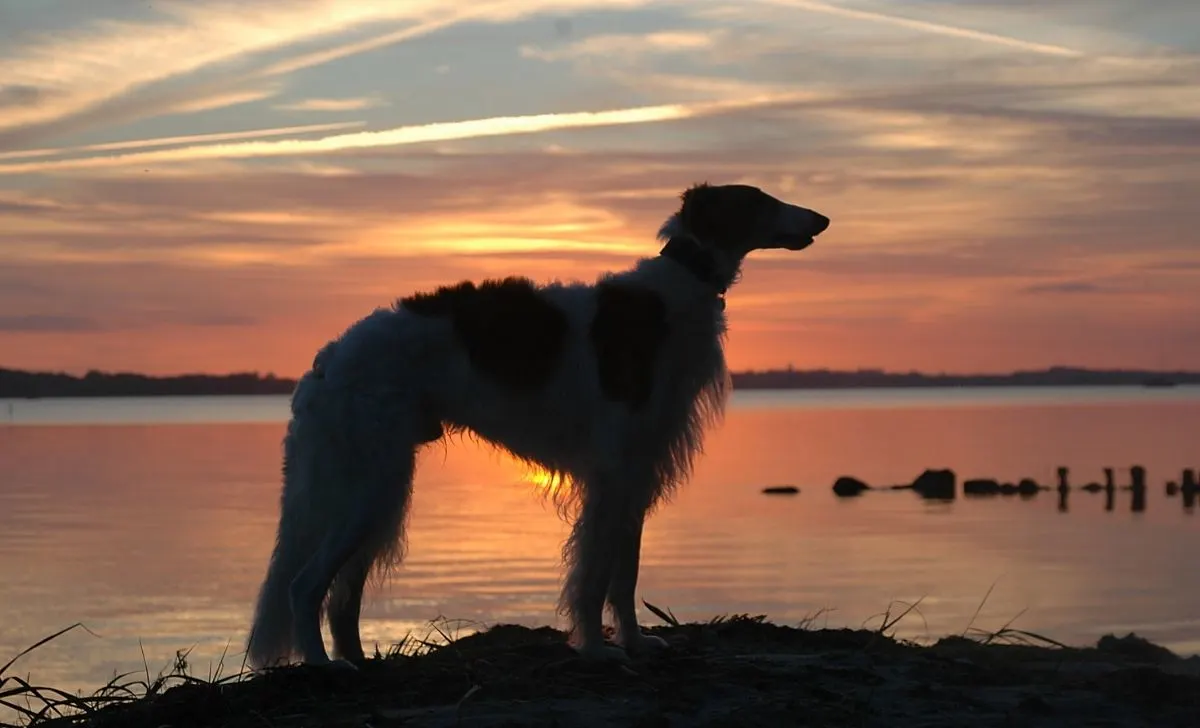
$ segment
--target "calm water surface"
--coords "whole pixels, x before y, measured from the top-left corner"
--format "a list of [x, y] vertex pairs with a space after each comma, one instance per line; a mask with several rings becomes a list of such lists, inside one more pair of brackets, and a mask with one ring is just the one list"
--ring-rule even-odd
[[[824, 609], [819, 625], [873, 625], [892, 601], [925, 600], [899, 627], [904, 637], [931, 638], [963, 631], [993, 583], [975, 626], [994, 629], [1009, 623], [1071, 643], [1092, 642], [1104, 633], [1135, 631], [1183, 653], [1200, 653], [1200, 582], [1194, 577], [1200, 520], [1162, 488], [1185, 467], [1200, 467], [1200, 389], [992, 389], [737, 393], [725, 424], [712, 432], [693, 481], [646, 528], [640, 596], [688, 621], [744, 611], [792, 624]], [[14, 671], [60, 687], [90, 690], [116, 673], [143, 669], [142, 649], [153, 674], [168, 664], [177, 649], [192, 648], [191, 664], [204, 673], [228, 645], [228, 662], [238, 666], [252, 603], [270, 550], [277, 516], [281, 436], [288, 407], [285, 397], [0, 401], [0, 663], [38, 638], [81, 620], [95, 635], [75, 631], [20, 661]], [[525, 469], [490, 449], [459, 442], [427, 448], [421, 459], [411, 521], [410, 556], [396, 577], [374, 596], [365, 613], [364, 635], [385, 647], [440, 616], [482, 623], [557, 624], [558, 552], [566, 530]], [[1118, 493], [1113, 511], [1105, 511], [1103, 494], [1073, 493], [1064, 513], [1052, 491], [1025, 501], [1017, 498], [960, 499], [952, 504], [925, 502], [908, 492], [880, 492], [842, 501], [829, 492], [834, 478], [847, 473], [881, 485], [908, 481], [925, 467], [952, 467], [963, 477], [1033, 478], [1053, 484], [1057, 465], [1071, 466], [1075, 484], [1101, 479], [1103, 466], [1115, 467], [1122, 483], [1134, 463], [1148, 468], [1150, 491], [1146, 512], [1130, 513], [1129, 493]], [[763, 485], [797, 484], [800, 496], [779, 498], [760, 495]]]

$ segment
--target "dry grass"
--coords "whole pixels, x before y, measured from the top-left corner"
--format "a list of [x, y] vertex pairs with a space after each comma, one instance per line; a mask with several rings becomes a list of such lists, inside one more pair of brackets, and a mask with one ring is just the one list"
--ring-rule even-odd
[[[143, 673], [131, 672], [116, 675], [106, 684], [88, 696], [73, 694], [61, 689], [37, 684], [8, 673], [17, 661], [42, 646], [76, 629], [91, 632], [81, 623], [76, 623], [34, 643], [0, 667], [0, 707], [6, 708], [21, 718], [26, 726], [44, 725], [52, 722], [83, 723], [102, 710], [154, 699], [173, 687], [192, 684], [219, 686], [244, 679], [252, 675], [244, 667], [236, 674], [223, 676], [225, 653], [215, 668], [206, 678], [191, 674], [187, 650], [178, 650], [172, 665], [152, 678], [143, 651]], [[11, 724], [0, 721], [0, 728], [9, 728]]]

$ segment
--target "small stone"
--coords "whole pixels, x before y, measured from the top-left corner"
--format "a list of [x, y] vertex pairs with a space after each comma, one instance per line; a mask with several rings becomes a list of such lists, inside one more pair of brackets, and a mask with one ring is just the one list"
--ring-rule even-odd
[[833, 486], [833, 490], [836, 495], [843, 497], [857, 496], [863, 492], [870, 489], [869, 485], [862, 481], [849, 476], [842, 476], [837, 479]]
[[793, 495], [799, 493], [799, 488], [790, 485], [786, 486], [772, 486], [763, 488], [761, 493], [771, 495]]

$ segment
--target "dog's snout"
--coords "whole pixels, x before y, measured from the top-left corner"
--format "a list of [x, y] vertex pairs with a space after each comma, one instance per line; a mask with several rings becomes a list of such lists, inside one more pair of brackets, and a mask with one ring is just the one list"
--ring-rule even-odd
[[813, 233], [814, 235], [819, 234], [827, 229], [831, 222], [829, 218], [819, 213], [813, 212], [814, 220], [814, 228]]

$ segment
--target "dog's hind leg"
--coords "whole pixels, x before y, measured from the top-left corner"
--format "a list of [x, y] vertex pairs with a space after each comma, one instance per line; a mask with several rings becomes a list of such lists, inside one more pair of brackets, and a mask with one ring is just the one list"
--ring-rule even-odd
[[[340, 484], [356, 495], [340, 518], [328, 529], [317, 551], [291, 583], [290, 593], [295, 629], [295, 643], [305, 663], [324, 664], [330, 661], [324, 646], [320, 628], [321, 606], [335, 579], [344, 577], [343, 585], [330, 596], [330, 620], [336, 648], [343, 662], [360, 657], [362, 652], [358, 629], [358, 619], [363, 587], [372, 564], [400, 540], [410, 494], [415, 457], [412, 443], [390, 439], [377, 442], [374, 447], [366, 448], [363, 459], [355, 465], [352, 481]], [[389, 429], [381, 426], [382, 434]], [[372, 425], [379, 420], [369, 419]]]
[[[372, 572], [382, 576], [402, 560], [405, 548], [405, 523], [412, 490], [411, 465], [408, 476], [393, 484], [395, 498], [388, 503], [391, 510], [382, 527], [372, 533], [372, 540], [365, 542], [338, 572], [331, 588], [327, 610], [335, 657], [352, 662], [361, 662], [364, 658], [359, 627], [364, 588]], [[440, 440], [444, 432], [442, 424], [427, 402], [422, 402], [415, 423], [415, 448]]]
[[355, 663], [361, 662], [364, 658], [359, 627], [363, 594], [372, 565], [370, 556], [359, 551], [339, 571], [331, 587], [327, 609], [329, 624], [333, 645], [333, 657]]
[[364, 542], [358, 551], [339, 570], [331, 588], [328, 605], [328, 615], [334, 655], [343, 660], [358, 662], [364, 659], [359, 627], [364, 588], [372, 571], [384, 576], [389, 569], [399, 563], [403, 555], [405, 536], [405, 522], [411, 497], [412, 476], [392, 485], [395, 497], [390, 501], [391, 513], [386, 518], [383, 526], [371, 533], [371, 540]]

